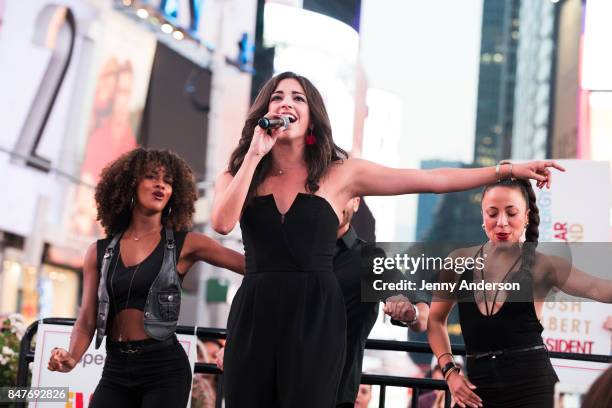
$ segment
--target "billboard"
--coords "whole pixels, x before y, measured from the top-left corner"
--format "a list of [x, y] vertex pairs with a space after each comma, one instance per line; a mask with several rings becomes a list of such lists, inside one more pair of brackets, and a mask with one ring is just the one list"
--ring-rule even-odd
[[588, 0], [585, 4], [583, 32], [581, 38], [580, 73], [579, 117], [578, 136], [578, 158], [598, 160], [612, 160], [612, 122], [610, 118], [612, 114], [612, 78], [609, 74], [612, 70], [612, 55], [608, 52], [609, 46], [606, 41], [612, 37], [612, 29], [609, 24], [612, 14], [612, 2], [605, 0]]
[[274, 74], [291, 70], [310, 79], [322, 94], [330, 119], [335, 143], [348, 151], [352, 150], [355, 118], [355, 106], [359, 41], [359, 35], [354, 28], [333, 18], [297, 7], [289, 6], [267, 1], [264, 11], [264, 46], [275, 48], [274, 65]]
[[[537, 201], [540, 216], [539, 235], [540, 242], [592, 243], [609, 241], [611, 188], [610, 163], [579, 160], [561, 160], [558, 162], [566, 168], [566, 172], [555, 176], [550, 190], [536, 189]], [[542, 334], [545, 346], [551, 351], [609, 355], [612, 345], [610, 332], [603, 327], [608, 316], [612, 316], [612, 305], [594, 302], [550, 301], [544, 304], [541, 320], [544, 330]], [[551, 360], [561, 382], [581, 387], [585, 391], [594, 380], [607, 368], [606, 364], [556, 359]], [[574, 263], [578, 262], [585, 257], [573, 256]], [[595, 275], [597, 271], [584, 270], [588, 273]], [[576, 268], [586, 268], [579, 264], [575, 264]], [[595, 194], [599, 198], [593, 200]], [[578, 197], [586, 198], [579, 201]], [[609, 279], [609, 272], [605, 277]]]
[[109, 13], [104, 20], [104, 31], [98, 45], [99, 57], [97, 63], [95, 84], [87, 131], [87, 141], [80, 173], [81, 184], [74, 186], [72, 204], [67, 207], [68, 241], [80, 242], [83, 247], [100, 235], [101, 231], [96, 221], [96, 208], [92, 188], [98, 181], [103, 168], [122, 154], [137, 146], [137, 137], [146, 100], [151, 69], [155, 52], [156, 40], [153, 34], [140, 28], [118, 13]]
[[41, 0], [27, 1], [10, 0], [4, 2], [4, 11], [2, 17], [2, 39], [0, 43], [0, 59], [2, 66], [0, 106], [0, 185], [7, 191], [12, 191], [0, 203], [0, 229], [27, 236], [33, 228], [37, 199], [41, 195], [55, 198], [51, 204], [48, 219], [58, 222], [65, 197], [66, 178], [49, 177], [49, 168], [52, 175], [71, 174], [75, 161], [66, 148], [77, 146], [79, 118], [83, 116], [83, 107], [80, 98], [87, 86], [86, 77], [82, 75], [91, 58], [93, 43], [87, 29], [98, 17], [98, 10], [84, 2], [75, 0], [56, 2]]
[[[69, 348], [72, 326], [45, 324], [41, 323], [38, 327], [35, 355], [32, 370], [32, 387], [69, 387], [67, 407], [80, 408], [87, 408], [94, 391], [101, 377], [106, 355], [104, 341], [98, 350], [94, 349], [93, 341], [73, 370], [68, 373], [53, 372], [48, 370], [47, 366], [53, 347]], [[192, 373], [196, 362], [197, 340], [196, 335], [177, 335], [179, 342], [183, 347], [188, 357]], [[30, 408], [58, 407], [56, 402], [34, 402], [29, 404]]]

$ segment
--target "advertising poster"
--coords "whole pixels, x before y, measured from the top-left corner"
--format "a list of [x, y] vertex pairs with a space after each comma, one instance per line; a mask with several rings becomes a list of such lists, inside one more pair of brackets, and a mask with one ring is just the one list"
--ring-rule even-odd
[[[559, 163], [567, 169], [563, 174], [556, 173], [553, 177], [553, 183], [550, 189], [535, 190], [540, 213], [539, 242], [572, 243], [572, 250], [578, 249], [577, 243], [582, 243], [586, 246], [609, 241], [611, 184], [609, 162], [601, 162], [577, 160], [560, 160]], [[609, 355], [612, 347], [611, 341], [612, 333], [603, 327], [608, 316], [612, 316], [612, 305], [588, 301], [570, 301], [550, 301], [544, 304], [542, 321], [544, 342], [550, 351]], [[591, 363], [571, 360], [553, 359], [553, 365], [561, 382], [574, 384], [585, 389], [607, 368], [607, 364]], [[574, 253], [572, 259], [575, 267], [580, 268], [581, 259], [586, 273], [610, 279], [610, 273], [603, 277], [600, 271], [588, 270], [580, 253]], [[591, 270], [593, 264], [604, 267], [600, 262], [588, 262]]]
[[[41, 324], [38, 329], [35, 357], [32, 369], [32, 387], [69, 387], [69, 398], [65, 408], [87, 408], [94, 391], [101, 377], [106, 355], [104, 341], [97, 351], [93, 341], [75, 368], [70, 373], [61, 373], [49, 371], [47, 365], [53, 348], [58, 347], [68, 349], [69, 345], [72, 326], [61, 325]], [[197, 340], [196, 335], [177, 335], [179, 341], [186, 351], [192, 371], [196, 362]], [[28, 404], [32, 408], [58, 408], [58, 402], [35, 402]]]
[[[0, 173], [4, 188], [14, 193], [5, 195], [0, 204], [0, 229], [26, 235], [32, 231], [34, 222], [38, 195], [65, 196], [63, 179], [49, 179], [47, 171], [37, 171], [37, 165], [46, 164], [70, 173], [71, 158], [64, 147], [78, 144], [74, 137], [83, 108], [78, 101], [86, 88], [81, 75], [89, 62], [92, 45], [89, 28], [95, 25], [94, 21], [98, 18], [98, 10], [85, 2], [74, 0], [55, 1], [37, 0], [24, 1], [14, 0], [1, 0], [0, 5], [0, 58], [2, 69], [0, 85], [0, 148], [4, 152], [0, 158]], [[59, 219], [63, 211], [60, 200], [52, 202], [49, 211], [49, 219]]]
[[138, 146], [137, 136], [144, 110], [156, 43], [155, 36], [118, 13], [109, 13], [103, 22], [103, 34], [100, 39], [95, 90], [89, 118], [87, 142], [85, 148], [80, 177], [83, 184], [75, 188], [73, 206], [70, 210], [69, 223], [69, 239], [89, 242], [101, 233], [96, 217], [93, 186], [97, 183], [104, 167], [122, 154]]

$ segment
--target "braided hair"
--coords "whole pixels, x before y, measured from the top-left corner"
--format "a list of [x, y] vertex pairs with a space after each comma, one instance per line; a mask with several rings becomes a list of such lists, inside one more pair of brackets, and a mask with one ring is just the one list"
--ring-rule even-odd
[[518, 189], [521, 192], [529, 210], [528, 220], [528, 224], [525, 231], [525, 241], [527, 244], [522, 246], [522, 261], [521, 272], [530, 272], [535, 260], [535, 251], [538, 244], [540, 218], [536, 200], [536, 196], [530, 181], [522, 179], [506, 179], [498, 182], [486, 185], [482, 193], [483, 198], [487, 191], [496, 187], [502, 187]]

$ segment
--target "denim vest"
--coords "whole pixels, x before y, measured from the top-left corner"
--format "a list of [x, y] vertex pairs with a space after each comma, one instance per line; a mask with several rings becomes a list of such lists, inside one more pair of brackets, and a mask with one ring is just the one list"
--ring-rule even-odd
[[[178, 321], [181, 299], [181, 282], [176, 267], [176, 255], [174, 233], [171, 229], [165, 228], [165, 249], [161, 268], [148, 293], [144, 313], [144, 330], [151, 338], [162, 341], [168, 338], [175, 333]], [[107, 284], [108, 272], [115, 248], [123, 233], [115, 235], [106, 249], [102, 261], [98, 291], [98, 299], [97, 328], [95, 348], [99, 348], [106, 333], [110, 302]]]

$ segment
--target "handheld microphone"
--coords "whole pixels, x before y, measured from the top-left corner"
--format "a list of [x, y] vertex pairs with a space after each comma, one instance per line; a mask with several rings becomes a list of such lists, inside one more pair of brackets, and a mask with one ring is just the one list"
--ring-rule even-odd
[[288, 116], [282, 116], [278, 118], [270, 118], [262, 117], [258, 122], [258, 126], [264, 129], [275, 129], [283, 126], [286, 130], [291, 122]]

